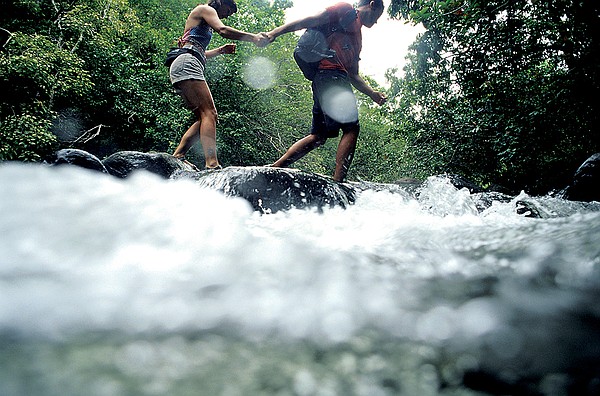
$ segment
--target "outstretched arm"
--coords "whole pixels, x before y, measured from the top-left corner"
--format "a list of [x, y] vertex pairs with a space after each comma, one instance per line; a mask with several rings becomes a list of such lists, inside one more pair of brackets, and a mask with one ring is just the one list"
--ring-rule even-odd
[[198, 24], [202, 19], [217, 33], [223, 37], [229, 39], [250, 42], [254, 43], [258, 45], [261, 43], [261, 36], [256, 34], [246, 32], [227, 26], [222, 22], [214, 8], [206, 5], [199, 5], [191, 12], [186, 23], [186, 30]]
[[382, 92], [376, 91], [368, 85], [366, 81], [357, 73], [350, 73], [349, 78], [351, 83], [357, 90], [370, 97], [376, 104], [383, 105], [387, 100], [387, 98]]
[[276, 28], [265, 34], [268, 36], [269, 42], [273, 42], [277, 37], [283, 34], [303, 29], [319, 26], [329, 22], [329, 13], [325, 10], [320, 13], [312, 16], [307, 17], [291, 22], [287, 23]]

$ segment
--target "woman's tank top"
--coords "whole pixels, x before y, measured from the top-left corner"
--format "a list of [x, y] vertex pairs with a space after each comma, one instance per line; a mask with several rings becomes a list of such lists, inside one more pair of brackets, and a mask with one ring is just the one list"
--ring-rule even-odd
[[182, 47], [187, 43], [191, 43], [195, 46], [201, 47], [202, 51], [206, 51], [207, 48], [211, 40], [213, 32], [211, 27], [205, 23], [200, 23], [200, 24], [189, 29], [185, 31], [183, 35], [179, 41], [179, 46]]

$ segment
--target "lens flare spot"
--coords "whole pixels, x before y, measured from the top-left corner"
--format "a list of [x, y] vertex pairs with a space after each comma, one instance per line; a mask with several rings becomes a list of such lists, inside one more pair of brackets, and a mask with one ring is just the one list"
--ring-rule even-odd
[[275, 68], [273, 62], [264, 57], [257, 57], [250, 60], [244, 69], [243, 78], [245, 83], [249, 86], [255, 89], [267, 89], [273, 86], [275, 81]]
[[328, 116], [341, 123], [346, 123], [358, 121], [358, 114], [355, 95], [352, 92], [338, 87], [332, 87], [323, 93], [321, 100], [321, 106], [323, 110]]

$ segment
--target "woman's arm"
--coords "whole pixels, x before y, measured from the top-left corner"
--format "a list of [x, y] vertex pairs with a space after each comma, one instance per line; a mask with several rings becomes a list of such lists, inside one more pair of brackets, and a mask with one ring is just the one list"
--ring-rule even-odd
[[220, 55], [227, 54], [231, 54], [235, 53], [236, 49], [236, 44], [232, 43], [231, 43], [223, 45], [217, 48], [206, 51], [205, 52], [206, 57], [207, 59]]
[[[246, 32], [227, 26], [222, 22], [214, 8], [206, 5], [198, 5], [191, 13], [188, 21], [192, 18], [196, 22], [191, 24], [190, 28], [198, 24], [203, 19], [213, 30], [215, 32], [225, 38], [235, 40], [250, 42], [257, 44], [260, 42], [260, 36], [258, 35]], [[186, 29], [188, 29], [187, 22], [186, 24]]]

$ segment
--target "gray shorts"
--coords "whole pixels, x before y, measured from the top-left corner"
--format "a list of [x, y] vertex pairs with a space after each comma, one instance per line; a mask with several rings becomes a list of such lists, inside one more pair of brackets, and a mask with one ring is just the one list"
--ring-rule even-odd
[[173, 85], [181, 81], [188, 80], [199, 80], [204, 81], [206, 80], [204, 72], [205, 67], [194, 55], [187, 53], [177, 57], [170, 67], [170, 80]]

